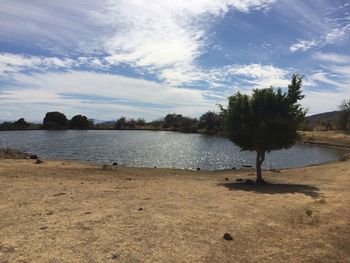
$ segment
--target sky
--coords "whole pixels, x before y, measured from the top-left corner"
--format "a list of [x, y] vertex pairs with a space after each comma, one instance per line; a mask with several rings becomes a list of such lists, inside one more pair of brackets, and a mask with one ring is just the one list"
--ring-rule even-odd
[[122, 116], [151, 120], [158, 119], [169, 113], [176, 113], [197, 118], [208, 110], [219, 111], [218, 104], [225, 105], [229, 96], [239, 92], [250, 94], [255, 89], [274, 87], [287, 88], [293, 73], [304, 75], [303, 91], [306, 98], [300, 103], [309, 110], [307, 115], [336, 110], [343, 99], [350, 99], [350, 2], [346, 0], [120, 0], [30, 0], [0, 0], [0, 120], [15, 120], [22, 117], [29, 121], [41, 121], [48, 111], [61, 111], [69, 118], [79, 113], [98, 120], [114, 120]]

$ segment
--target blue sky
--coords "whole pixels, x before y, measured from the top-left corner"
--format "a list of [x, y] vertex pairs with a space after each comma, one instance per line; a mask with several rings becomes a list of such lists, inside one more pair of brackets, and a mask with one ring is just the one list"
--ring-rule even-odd
[[218, 110], [217, 104], [225, 104], [227, 97], [239, 91], [250, 94], [253, 89], [271, 86], [286, 88], [293, 73], [305, 75], [303, 88], [306, 96], [302, 103], [312, 114], [335, 110], [343, 99], [350, 99], [350, 2], [346, 0], [151, 0], [90, 0], [86, 1], [2, 0], [0, 6], [0, 120], [13, 120], [23, 117], [31, 121], [41, 121], [46, 112], [58, 110], [70, 117], [76, 114], [83, 114], [95, 119], [112, 120], [123, 116], [153, 120], [174, 112], [196, 117], [209, 110]]

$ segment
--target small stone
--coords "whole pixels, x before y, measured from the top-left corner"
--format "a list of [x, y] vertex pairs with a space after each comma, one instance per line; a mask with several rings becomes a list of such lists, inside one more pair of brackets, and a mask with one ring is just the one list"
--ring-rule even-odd
[[49, 228], [46, 226], [41, 227], [39, 229], [41, 230], [45, 230]]
[[57, 193], [53, 195], [55, 197], [63, 195], [66, 195], [66, 193], [62, 192], [58, 193]]
[[223, 236], [224, 239], [228, 241], [232, 241], [233, 239], [232, 235], [228, 233], [225, 233]]
[[129, 181], [133, 179], [129, 178], [127, 178], [128, 181], [129, 179]]
[[137, 210], [140, 211], [144, 210], [142, 207]]
[[118, 253], [113, 253], [112, 252], [111, 259], [118, 259], [120, 257]]
[[255, 185], [255, 182], [254, 181], [250, 179], [246, 179], [245, 182], [246, 185]]
[[37, 159], [35, 163], [35, 164], [39, 164], [43, 163], [43, 161], [39, 159]]
[[29, 158], [32, 159], [38, 159], [38, 156], [34, 154], [32, 155], [30, 155]]
[[225, 181], [229, 181], [229, 178], [225, 178]]

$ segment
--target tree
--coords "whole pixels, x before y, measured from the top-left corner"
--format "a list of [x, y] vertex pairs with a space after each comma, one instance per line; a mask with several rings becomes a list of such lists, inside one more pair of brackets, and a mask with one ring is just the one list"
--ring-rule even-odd
[[207, 133], [215, 133], [219, 130], [220, 122], [220, 117], [217, 113], [210, 111], [208, 111], [208, 112], [202, 115], [199, 120], [199, 128], [204, 129], [205, 129]]
[[65, 115], [62, 113], [55, 111], [57, 112], [50, 112], [46, 113], [46, 115], [43, 121], [43, 128], [46, 129], [67, 129], [69, 123]]
[[301, 91], [302, 81], [302, 77], [298, 75], [293, 75], [291, 83], [288, 87], [288, 92], [283, 93], [281, 89], [274, 90], [273, 88], [261, 89], [254, 89], [252, 96], [245, 95], [238, 92], [234, 95], [228, 98], [228, 106], [226, 110], [221, 106], [223, 119], [229, 139], [243, 150], [256, 151], [256, 184], [262, 184], [266, 182], [262, 179], [261, 166], [265, 158], [265, 153], [275, 150], [286, 148], [290, 148], [296, 141], [298, 137], [297, 130], [302, 123], [304, 119], [306, 112], [298, 103], [304, 96]]
[[341, 112], [340, 118], [339, 121], [341, 128], [341, 129], [345, 130], [349, 128], [350, 116], [350, 100], [346, 101], [347, 100], [342, 100], [344, 101], [340, 104], [339, 108]]
[[138, 118], [136, 121], [137, 126], [142, 127], [146, 125], [146, 123], [145, 119], [141, 118]]
[[114, 126], [114, 129], [123, 129], [125, 128], [126, 118], [124, 117], [120, 117], [122, 118], [119, 118], [116, 122]]
[[181, 122], [182, 116], [181, 114], [177, 114], [173, 113], [174, 114], [167, 114], [164, 119], [163, 126], [164, 128], [178, 130], [181, 126]]
[[89, 120], [86, 116], [80, 115], [76, 115], [71, 119], [70, 124], [70, 128], [73, 129], [88, 129], [93, 127], [93, 120]]

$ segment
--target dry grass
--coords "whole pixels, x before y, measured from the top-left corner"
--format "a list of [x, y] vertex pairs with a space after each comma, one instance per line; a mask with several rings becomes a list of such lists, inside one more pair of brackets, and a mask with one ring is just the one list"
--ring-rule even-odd
[[[350, 230], [349, 226], [350, 212], [350, 161], [331, 163], [319, 166], [287, 170], [277, 173], [265, 172], [266, 179], [273, 184], [263, 186], [249, 186], [235, 182], [237, 178], [253, 178], [250, 171], [234, 171], [214, 172], [110, 167], [104, 170], [101, 165], [91, 165], [72, 162], [47, 162], [39, 164], [24, 160], [0, 160], [0, 262], [350, 262]], [[225, 241], [222, 236], [227, 232], [233, 236], [233, 241]]]
[[300, 133], [302, 137], [302, 140], [312, 143], [314, 142], [319, 143], [330, 144], [350, 147], [350, 133], [347, 131], [318, 131], [308, 132], [304, 131]]

